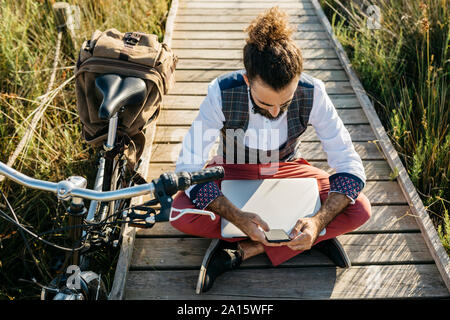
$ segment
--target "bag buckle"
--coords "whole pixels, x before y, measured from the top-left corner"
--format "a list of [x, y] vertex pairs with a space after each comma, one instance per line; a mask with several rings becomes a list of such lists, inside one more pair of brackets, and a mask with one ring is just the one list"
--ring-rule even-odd
[[133, 46], [137, 44], [139, 42], [142, 35], [136, 32], [126, 32], [124, 36], [124, 40], [126, 44]]

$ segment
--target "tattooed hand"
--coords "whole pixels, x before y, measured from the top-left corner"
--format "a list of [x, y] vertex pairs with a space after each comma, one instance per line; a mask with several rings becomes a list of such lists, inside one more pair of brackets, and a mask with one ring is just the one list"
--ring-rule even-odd
[[323, 206], [319, 210], [314, 217], [299, 219], [291, 232], [290, 237], [293, 240], [283, 243], [293, 250], [310, 250], [317, 239], [321, 231], [350, 203], [350, 199], [346, 195], [334, 192], [330, 193]]
[[232, 223], [248, 236], [251, 240], [260, 242], [267, 246], [278, 246], [281, 244], [273, 243], [268, 243], [262, 230], [269, 231], [270, 229], [266, 222], [256, 213], [242, 211], [231, 203], [224, 195], [218, 197], [209, 204], [205, 209], [211, 211], [226, 219]]

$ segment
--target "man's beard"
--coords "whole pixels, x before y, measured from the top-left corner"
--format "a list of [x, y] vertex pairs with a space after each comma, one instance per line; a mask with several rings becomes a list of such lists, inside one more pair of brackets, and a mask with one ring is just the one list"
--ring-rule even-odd
[[282, 116], [287, 109], [288, 109], [289, 105], [285, 106], [282, 108], [280, 108], [280, 110], [277, 116], [275, 117], [270, 114], [270, 112], [264, 109], [259, 107], [254, 104], [252, 109], [253, 111], [254, 112], [260, 114], [265, 117], [271, 120], [276, 120]]
[[253, 107], [252, 109], [254, 113], [256, 113], [260, 114], [265, 117], [271, 120], [276, 120], [281, 117], [288, 108], [290, 104], [288, 104], [280, 108], [280, 110], [277, 116], [272, 116], [270, 112], [265, 109], [261, 108], [262, 107], [257, 106], [253, 98], [250, 89], [249, 91], [250, 94], [249, 94]]

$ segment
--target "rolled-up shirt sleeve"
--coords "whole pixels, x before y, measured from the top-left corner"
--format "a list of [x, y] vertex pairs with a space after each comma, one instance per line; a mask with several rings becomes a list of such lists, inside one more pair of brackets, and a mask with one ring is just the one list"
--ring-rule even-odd
[[[201, 170], [209, 158], [209, 154], [218, 136], [225, 120], [222, 110], [221, 103], [221, 94], [217, 79], [215, 79], [209, 84], [207, 95], [201, 104], [197, 116], [191, 126], [182, 143], [182, 149], [177, 160], [175, 172], [184, 171], [191, 172]], [[215, 182], [209, 182], [190, 187], [185, 191], [186, 195], [190, 198], [197, 208], [203, 209], [213, 200], [221, 194], [219, 188]]]
[[322, 144], [323, 149], [327, 156], [328, 165], [337, 172], [329, 177], [330, 185], [330, 192], [336, 192], [344, 194], [351, 200], [351, 204], [354, 204], [357, 197], [364, 187], [366, 182], [366, 177], [364, 168], [360, 157], [355, 149], [348, 131], [345, 127], [325, 89], [325, 85], [322, 81], [315, 79], [314, 96], [313, 108], [310, 115], [309, 122], [314, 128], [318, 137]]

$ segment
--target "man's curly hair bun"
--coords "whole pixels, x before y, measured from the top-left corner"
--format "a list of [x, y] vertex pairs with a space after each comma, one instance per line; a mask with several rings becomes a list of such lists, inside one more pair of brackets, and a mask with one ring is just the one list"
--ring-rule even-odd
[[289, 41], [294, 30], [289, 26], [288, 15], [284, 12], [279, 10], [278, 6], [271, 8], [264, 13], [260, 14], [244, 31], [247, 32], [249, 37], [246, 39], [246, 43], [256, 46], [259, 51], [263, 51], [266, 47], [270, 47], [273, 43], [278, 42]]
[[295, 77], [300, 75], [303, 69], [303, 63], [302, 54], [300, 49], [291, 37], [294, 31], [289, 25], [289, 19], [288, 15], [277, 7], [272, 7], [252, 21], [251, 23], [244, 31], [249, 33], [243, 51], [243, 58], [247, 76], [251, 82], [258, 78], [271, 87], [276, 90], [280, 90], [290, 83]]

